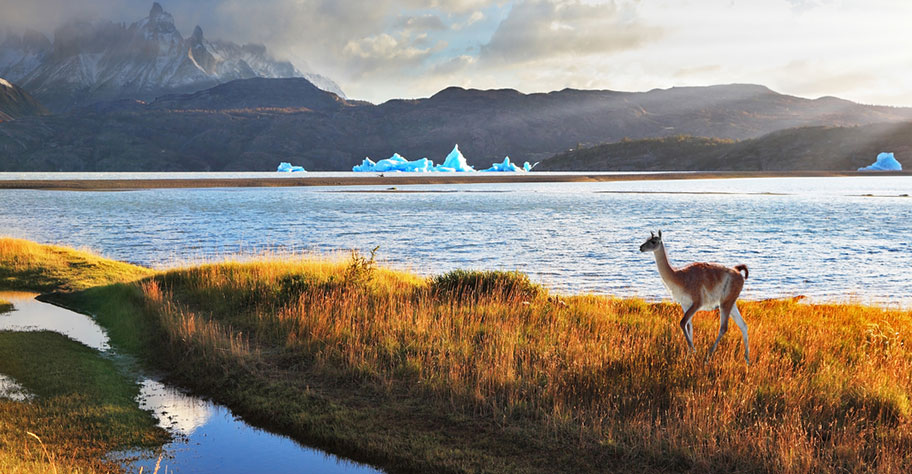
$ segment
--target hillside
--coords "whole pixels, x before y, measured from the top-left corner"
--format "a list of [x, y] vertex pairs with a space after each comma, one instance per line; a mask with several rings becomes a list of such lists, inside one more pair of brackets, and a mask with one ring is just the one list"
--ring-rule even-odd
[[439, 162], [457, 142], [471, 165], [486, 167], [508, 155], [516, 162], [543, 160], [577, 145], [681, 135], [706, 136], [737, 140], [757, 137], [781, 129], [805, 126], [847, 126], [912, 120], [912, 109], [863, 105], [832, 98], [812, 100], [780, 94], [757, 85], [725, 85], [631, 92], [568, 89], [547, 93], [524, 94], [514, 90], [469, 90], [451, 87], [425, 99], [393, 100], [378, 105], [349, 100], [322, 90], [303, 78], [277, 79], [258, 78], [234, 81], [192, 94], [162, 96], [151, 102], [128, 100], [99, 103], [60, 115], [0, 124], [0, 170], [124, 171], [273, 170], [279, 161], [289, 161], [311, 170], [349, 170], [366, 156], [383, 159], [397, 152], [410, 159], [426, 157]]
[[21, 117], [35, 115], [43, 115], [49, 112], [29, 94], [22, 89], [8, 81], [0, 77], [0, 122], [12, 120]]
[[543, 161], [536, 167], [536, 171], [664, 171], [668, 170], [701, 171], [853, 170], [871, 164], [879, 152], [893, 152], [898, 160], [907, 167], [912, 165], [912, 122], [849, 127], [800, 127], [775, 132], [753, 139], [738, 141], [680, 135], [655, 139], [631, 140], [577, 149], [565, 152]]

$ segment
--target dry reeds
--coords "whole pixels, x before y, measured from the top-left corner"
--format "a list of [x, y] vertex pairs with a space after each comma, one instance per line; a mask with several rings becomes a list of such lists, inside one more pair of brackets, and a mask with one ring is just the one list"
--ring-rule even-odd
[[[510, 426], [512, 420], [535, 423], [552, 433], [576, 432], [581, 439], [617, 446], [661, 466], [685, 466], [699, 470], [729, 470], [798, 472], [821, 470], [905, 472], [912, 468], [912, 360], [904, 342], [912, 330], [911, 313], [851, 305], [805, 305], [790, 301], [742, 303], [742, 312], [749, 323], [755, 363], [747, 368], [738, 354], [741, 338], [727, 336], [710, 362], [687, 352], [676, 323], [681, 311], [676, 306], [594, 296], [552, 297], [517, 274], [456, 273], [426, 280], [408, 274], [375, 268], [353, 279], [351, 263], [273, 261], [206, 266], [169, 272], [143, 285], [143, 291], [175, 345], [216, 363], [263, 367], [293, 357], [311, 374], [409, 396], [440, 407]], [[705, 352], [715, 335], [715, 314], [696, 317], [696, 347]]]

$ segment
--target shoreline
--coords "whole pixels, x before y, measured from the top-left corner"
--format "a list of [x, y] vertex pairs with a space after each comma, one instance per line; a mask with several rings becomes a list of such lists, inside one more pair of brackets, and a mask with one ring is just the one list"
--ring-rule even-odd
[[146, 189], [275, 187], [403, 185], [454, 184], [510, 183], [604, 182], [703, 179], [770, 178], [840, 177], [884, 176], [893, 177], [912, 176], [912, 171], [871, 172], [851, 171], [755, 171], [679, 172], [651, 172], [640, 174], [604, 174], [600, 173], [548, 174], [532, 172], [528, 173], [496, 173], [405, 175], [389, 174], [382, 177], [374, 173], [365, 173], [365, 176], [313, 177], [216, 178], [208, 179], [167, 178], [129, 179], [0, 179], [0, 189], [29, 189], [33, 190], [114, 191]]

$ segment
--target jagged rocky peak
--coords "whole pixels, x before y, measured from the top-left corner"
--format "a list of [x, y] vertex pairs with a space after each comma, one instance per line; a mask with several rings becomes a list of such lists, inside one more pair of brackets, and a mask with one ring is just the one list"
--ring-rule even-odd
[[148, 17], [138, 23], [139, 29], [143, 32], [146, 39], [155, 40], [162, 42], [170, 43], [175, 45], [183, 41], [182, 36], [175, 26], [173, 16], [169, 13], [165, 11], [159, 3], [154, 2]]
[[0, 76], [19, 84], [52, 109], [61, 111], [84, 106], [97, 101], [127, 99], [151, 100], [165, 94], [194, 92], [233, 80], [257, 77], [273, 78], [306, 77], [319, 87], [344, 96], [336, 84], [323, 76], [301, 72], [289, 62], [277, 60], [261, 45], [239, 45], [229, 40], [210, 40], [204, 37], [201, 26], [196, 26], [190, 36], [185, 38], [176, 27], [173, 16], [159, 3], [155, 1], [146, 16], [129, 25], [104, 20], [88, 21], [69, 21], [55, 31], [53, 43], [39, 33], [7, 38], [0, 46]]

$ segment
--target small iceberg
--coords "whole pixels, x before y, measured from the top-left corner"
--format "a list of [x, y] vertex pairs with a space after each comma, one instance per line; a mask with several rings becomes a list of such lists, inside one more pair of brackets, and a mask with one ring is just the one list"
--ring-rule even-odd
[[295, 166], [290, 163], [286, 162], [281, 162], [277, 168], [277, 172], [305, 172], [306, 170], [301, 166]]
[[491, 167], [487, 169], [480, 171], [489, 172], [527, 172], [532, 169], [532, 165], [529, 164], [529, 162], [525, 162], [521, 168], [519, 166], [511, 162], [509, 156], [507, 156], [502, 163], [493, 163]]
[[455, 172], [475, 172], [474, 168], [468, 165], [466, 160], [458, 148], [458, 144], [456, 144], [451, 152], [447, 156], [443, 164], [435, 168], [436, 171]]
[[[442, 164], [435, 166], [433, 162], [425, 157], [411, 162], [397, 153], [395, 153], [389, 158], [375, 162], [366, 157], [361, 164], [353, 167], [351, 171], [358, 172], [477, 172], [474, 168], [468, 164], [466, 159], [460, 151], [457, 144], [447, 156]], [[491, 172], [528, 172], [535, 166], [527, 162], [521, 167], [511, 162], [508, 156], [502, 163], [493, 163], [491, 167], [480, 171]]]
[[893, 153], [887, 153], [879, 153], [874, 164], [865, 167], [859, 168], [858, 171], [902, 171], [902, 166], [895, 158]]

